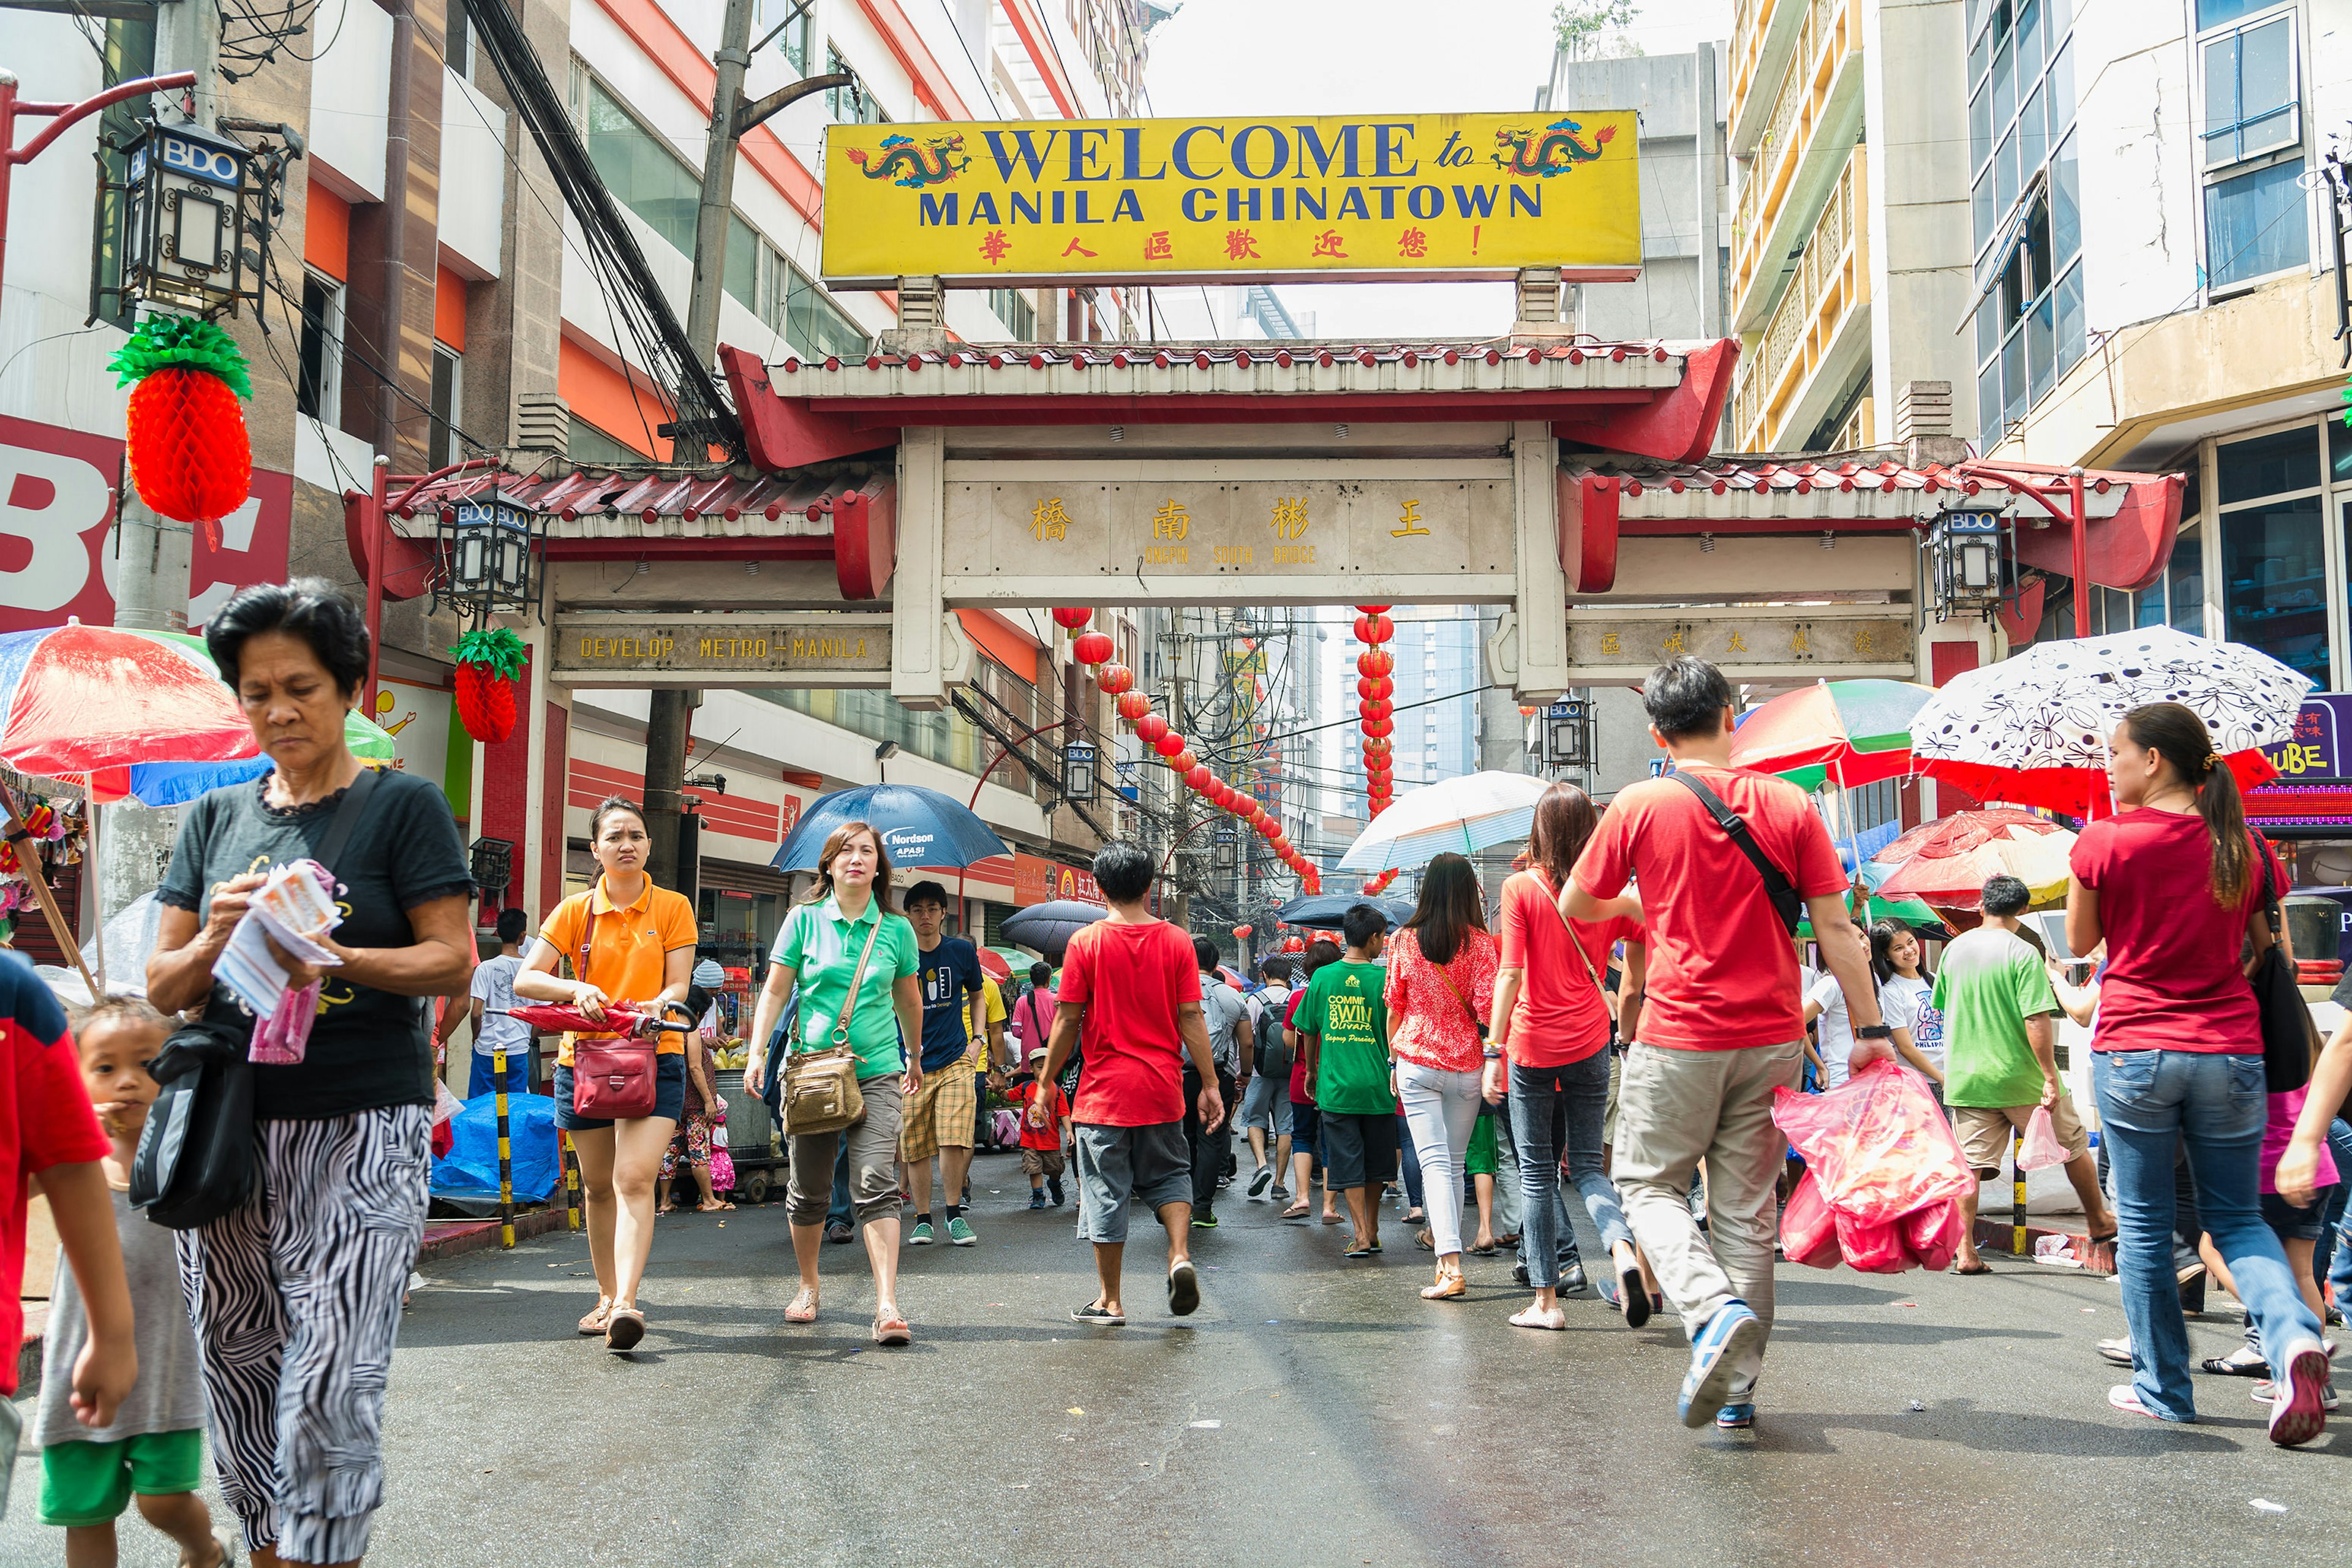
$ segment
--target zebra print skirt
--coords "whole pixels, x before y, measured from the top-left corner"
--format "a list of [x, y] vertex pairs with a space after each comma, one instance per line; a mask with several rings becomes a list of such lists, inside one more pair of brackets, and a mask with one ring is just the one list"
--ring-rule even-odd
[[215, 1453], [225, 1499], [239, 1518], [248, 1550], [273, 1545], [287, 1563], [334, 1563], [362, 1557], [383, 1489], [380, 1424], [404, 1291], [418, 1251], [427, 1206], [429, 1110], [405, 1104], [315, 1121], [264, 1121], [257, 1127], [261, 1190], [247, 1206], [177, 1238], [183, 1288], [201, 1351]]

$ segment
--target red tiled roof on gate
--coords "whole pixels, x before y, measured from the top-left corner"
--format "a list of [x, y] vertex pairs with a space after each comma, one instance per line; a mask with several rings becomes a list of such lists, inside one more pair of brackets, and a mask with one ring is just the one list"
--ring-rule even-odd
[[821, 526], [808, 531], [829, 533], [831, 516], [843, 498], [870, 480], [868, 474], [793, 479], [767, 474], [744, 475], [727, 468], [621, 469], [585, 468], [543, 478], [495, 469], [472, 469], [417, 486], [414, 480], [392, 479], [387, 486], [387, 510], [404, 521], [446, 510], [497, 489], [507, 500], [554, 521], [569, 522], [594, 517], [636, 517], [649, 525], [669, 519], [685, 523], [731, 522], [757, 517], [773, 522], [794, 518]]

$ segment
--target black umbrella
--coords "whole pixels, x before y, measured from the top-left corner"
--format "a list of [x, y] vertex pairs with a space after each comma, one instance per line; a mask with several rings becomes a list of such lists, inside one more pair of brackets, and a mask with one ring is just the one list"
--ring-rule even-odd
[[1370, 905], [1385, 914], [1391, 931], [1411, 918], [1416, 906], [1409, 900], [1336, 893], [1303, 895], [1276, 910], [1276, 919], [1287, 925], [1320, 930], [1339, 930], [1348, 910], [1360, 904]]
[[1076, 931], [1108, 917], [1107, 907], [1073, 900], [1061, 900], [1024, 907], [1003, 921], [999, 929], [1003, 941], [1034, 950], [1058, 967], [1064, 961], [1068, 942]]

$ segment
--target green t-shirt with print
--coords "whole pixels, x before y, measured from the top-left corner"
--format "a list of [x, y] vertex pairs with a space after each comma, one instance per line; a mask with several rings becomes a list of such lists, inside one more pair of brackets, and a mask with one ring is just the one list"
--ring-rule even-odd
[[1298, 1027], [1319, 1033], [1320, 1042], [1315, 1084], [1315, 1103], [1324, 1111], [1344, 1114], [1394, 1114], [1397, 1106], [1391, 1091], [1384, 994], [1386, 969], [1378, 963], [1346, 961], [1326, 965], [1314, 975], [1297, 1022]]
[[788, 1049], [795, 1053], [827, 1048], [834, 1025], [847, 1005], [849, 986], [875, 921], [880, 920], [850, 1023], [850, 1040], [860, 1058], [857, 1076], [861, 1080], [904, 1070], [905, 1059], [892, 994], [897, 980], [916, 974], [920, 955], [914, 930], [903, 916], [885, 911], [874, 901], [855, 922], [846, 919], [831, 895], [818, 902], [795, 905], [777, 936], [771, 959], [794, 976], [799, 992], [799, 1012]]

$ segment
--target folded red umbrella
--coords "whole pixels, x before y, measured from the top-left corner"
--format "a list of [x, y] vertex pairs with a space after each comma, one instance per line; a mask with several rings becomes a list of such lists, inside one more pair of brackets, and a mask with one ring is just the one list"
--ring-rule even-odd
[[509, 1010], [509, 1016], [540, 1030], [600, 1036], [631, 1035], [642, 1032], [656, 1022], [656, 1016], [624, 1004], [607, 1003], [602, 1021], [593, 1020], [573, 1005], [551, 1004], [520, 1005]]

